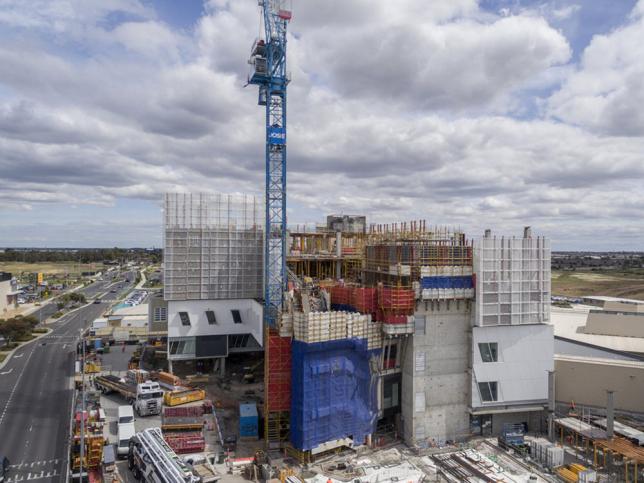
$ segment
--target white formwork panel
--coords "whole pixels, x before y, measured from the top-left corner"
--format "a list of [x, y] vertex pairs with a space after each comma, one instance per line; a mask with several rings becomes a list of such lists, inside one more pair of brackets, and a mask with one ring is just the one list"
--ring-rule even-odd
[[251, 196], [215, 194], [193, 194], [175, 193], [164, 195], [164, 268], [165, 300], [189, 300], [251, 298], [261, 298], [263, 283], [263, 209], [257, 199]]
[[478, 239], [474, 245], [474, 271], [476, 275], [476, 325], [509, 325], [543, 323], [550, 321], [550, 241], [542, 237], [530, 238], [490, 238]]

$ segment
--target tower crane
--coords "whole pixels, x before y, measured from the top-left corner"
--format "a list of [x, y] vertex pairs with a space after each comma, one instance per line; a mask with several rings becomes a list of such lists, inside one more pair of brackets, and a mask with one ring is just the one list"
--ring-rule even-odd
[[264, 242], [264, 320], [268, 327], [275, 327], [282, 305], [283, 295], [286, 288], [286, 133], [286, 109], [288, 77], [286, 70], [286, 39], [287, 25], [291, 18], [291, 11], [284, 8], [284, 0], [257, 0], [263, 15], [265, 39], [257, 39], [252, 46], [249, 64], [253, 67], [247, 83], [259, 86], [258, 104], [265, 107], [266, 126], [265, 139], [265, 201], [266, 205]]

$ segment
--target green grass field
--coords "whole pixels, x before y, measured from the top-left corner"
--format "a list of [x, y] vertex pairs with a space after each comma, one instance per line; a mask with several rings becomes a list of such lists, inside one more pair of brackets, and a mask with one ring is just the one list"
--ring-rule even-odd
[[630, 271], [613, 270], [591, 271], [552, 271], [552, 295], [573, 296], [597, 295], [639, 299], [644, 300], [644, 270], [640, 269], [628, 270]]
[[63, 275], [65, 274], [78, 275], [82, 272], [89, 271], [102, 271], [104, 268], [103, 263], [81, 264], [74, 262], [47, 262], [35, 263], [13, 262], [0, 262], [0, 271], [10, 272], [15, 275], [23, 273], [36, 273], [41, 272], [47, 275]]

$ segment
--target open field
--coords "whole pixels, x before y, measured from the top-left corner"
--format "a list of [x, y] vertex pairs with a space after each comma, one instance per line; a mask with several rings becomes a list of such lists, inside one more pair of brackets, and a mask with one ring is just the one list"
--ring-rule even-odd
[[102, 263], [81, 264], [69, 261], [71, 262], [42, 262], [36, 263], [14, 262], [0, 262], [0, 271], [9, 272], [16, 275], [24, 272], [29, 273], [36, 273], [41, 272], [47, 275], [61, 274], [79, 274], [80, 272], [89, 271], [103, 270], [104, 267]]
[[573, 296], [598, 295], [640, 299], [644, 300], [644, 270], [623, 271], [617, 270], [592, 271], [552, 271], [552, 295]]

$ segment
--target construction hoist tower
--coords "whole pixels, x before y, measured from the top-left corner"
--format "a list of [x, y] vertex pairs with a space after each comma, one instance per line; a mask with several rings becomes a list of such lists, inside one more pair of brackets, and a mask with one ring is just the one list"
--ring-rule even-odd
[[253, 45], [249, 62], [253, 69], [247, 83], [259, 86], [258, 104], [264, 106], [266, 110], [265, 156], [266, 170], [266, 203], [264, 269], [264, 320], [268, 328], [276, 327], [286, 286], [286, 111], [288, 77], [286, 70], [286, 37], [287, 25], [291, 17], [291, 12], [283, 8], [284, 0], [259, 0], [258, 4], [262, 8], [265, 38], [256, 40]]

